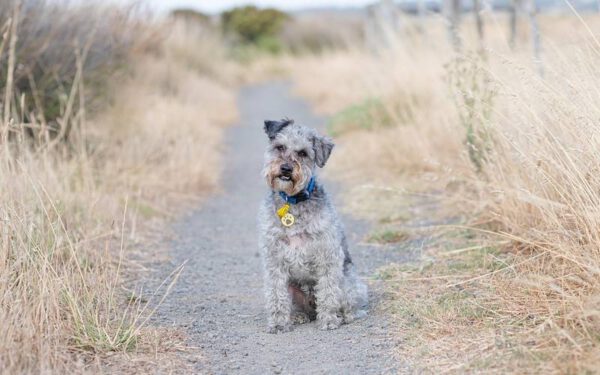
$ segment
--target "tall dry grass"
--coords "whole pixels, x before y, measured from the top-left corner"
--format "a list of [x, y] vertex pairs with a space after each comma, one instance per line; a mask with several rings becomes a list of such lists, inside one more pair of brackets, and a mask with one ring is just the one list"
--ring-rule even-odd
[[340, 146], [332, 162], [339, 176], [369, 191], [363, 202], [375, 213], [379, 191], [394, 191], [396, 200], [407, 200], [405, 192], [434, 193], [444, 215], [465, 217], [465, 225], [429, 228], [435, 236], [443, 238], [425, 251], [421, 266], [395, 266], [385, 272], [398, 302], [391, 307], [398, 317], [399, 333], [412, 344], [400, 349], [403, 360], [413, 360], [415, 368], [438, 372], [486, 371], [497, 372], [591, 373], [598, 370], [599, 255], [598, 218], [599, 196], [597, 171], [600, 161], [598, 154], [599, 83], [595, 68], [600, 57], [597, 16], [544, 16], [541, 21], [544, 49], [545, 76], [540, 78], [524, 34], [516, 51], [508, 48], [506, 21], [503, 16], [489, 15], [485, 58], [477, 54], [478, 45], [467, 28], [474, 31], [474, 25], [464, 25], [465, 50], [457, 54], [450, 50], [441, 20], [429, 19], [425, 33], [400, 33], [394, 47], [373, 54], [363, 46], [287, 62], [299, 93], [313, 100], [321, 111], [334, 114], [369, 99], [380, 102], [366, 129], [353, 129], [351, 119], [337, 125]]
[[[25, 104], [38, 92], [17, 89], [21, 54], [17, 52], [17, 38], [30, 39], [37, 36], [20, 27], [20, 13], [16, 12], [5, 30], [0, 57], [3, 87], [0, 163], [0, 317], [0, 371], [4, 373], [80, 373], [102, 366], [102, 356], [108, 352], [133, 351], [144, 338], [144, 325], [169, 285], [170, 279], [156, 295], [147, 295], [148, 303], [138, 296], [129, 298], [122, 288], [123, 274], [130, 272], [128, 257], [131, 247], [149, 234], [145, 223], [152, 219], [164, 219], [175, 212], [174, 208], [214, 189], [218, 178], [218, 147], [221, 129], [235, 117], [234, 96], [215, 42], [216, 35], [208, 31], [182, 32], [178, 25], [145, 25], [163, 36], [149, 53], [136, 52], [134, 59], [126, 61], [130, 69], [111, 80], [109, 74], [102, 73], [110, 92], [109, 102], [93, 113], [86, 112], [87, 77], [84, 56], [75, 44], [70, 52], [77, 57], [70, 85], [63, 88], [66, 94], [56, 122], [71, 127], [69, 139], [56, 136], [61, 133], [43, 125], [42, 108], [28, 107], [31, 113], [24, 113]], [[63, 7], [60, 14], [66, 18], [80, 16], [93, 17], [96, 8], [89, 6], [83, 14], [80, 9]], [[48, 23], [43, 13], [38, 13], [40, 25]], [[185, 56], [180, 56], [181, 46], [189, 46]], [[35, 137], [30, 136], [29, 129], [35, 130]]]
[[[18, 25], [18, 33], [13, 50], [19, 61], [10, 75], [8, 71], [10, 54], [4, 53], [0, 60], [0, 83], [5, 87], [7, 77], [12, 77], [13, 104], [11, 116], [21, 115], [26, 122], [37, 122], [57, 132], [62, 125], [57, 122], [67, 111], [67, 99], [79, 100], [71, 95], [70, 89], [81, 74], [85, 75], [86, 87], [81, 96], [86, 102], [85, 106], [88, 112], [93, 112], [104, 104], [108, 97], [106, 77], [124, 72], [133, 52], [147, 50], [156, 39], [143, 21], [144, 16], [137, 7], [124, 8], [93, 2], [66, 9], [66, 4], [39, 0], [5, 0], [0, 5], [3, 37], [7, 38], [10, 28]], [[6, 48], [8, 40], [4, 39]], [[33, 134], [34, 129], [28, 131]]]

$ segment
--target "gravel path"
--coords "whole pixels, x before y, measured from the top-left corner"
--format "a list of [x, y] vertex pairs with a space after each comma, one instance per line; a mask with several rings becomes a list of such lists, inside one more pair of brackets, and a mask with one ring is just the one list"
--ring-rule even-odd
[[[280, 82], [245, 87], [239, 94], [240, 125], [229, 129], [227, 136], [226, 162], [222, 180], [223, 191], [204, 203], [202, 207], [175, 224], [176, 239], [172, 244], [171, 262], [162, 266], [162, 274], [167, 273], [187, 260], [186, 268], [167, 300], [161, 307], [153, 321], [158, 324], [185, 328], [190, 338], [190, 345], [200, 348], [204, 359], [195, 364], [197, 373], [224, 374], [386, 374], [402, 371], [392, 358], [391, 352], [397, 343], [389, 334], [389, 324], [382, 309], [376, 307], [383, 294], [375, 281], [369, 280], [372, 308], [368, 317], [334, 331], [319, 331], [314, 323], [297, 326], [293, 332], [275, 335], [265, 333], [266, 317], [263, 305], [261, 262], [257, 248], [256, 215], [259, 203], [267, 188], [260, 177], [263, 151], [266, 144], [266, 137], [262, 131], [263, 119], [277, 119], [288, 116], [300, 123], [320, 127], [324, 120], [315, 116], [304, 101], [290, 97], [288, 84]], [[344, 216], [352, 256], [361, 275], [368, 281], [378, 267], [390, 262], [402, 262], [407, 253], [379, 247], [375, 248], [359, 244], [368, 229], [363, 223]], [[343, 203], [333, 182], [327, 180], [326, 185], [339, 206]]]

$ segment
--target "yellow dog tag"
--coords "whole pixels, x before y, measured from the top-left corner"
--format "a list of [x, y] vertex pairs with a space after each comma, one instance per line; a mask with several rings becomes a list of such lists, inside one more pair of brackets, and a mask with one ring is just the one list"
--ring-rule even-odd
[[281, 218], [287, 214], [289, 210], [290, 206], [288, 203], [287, 203], [282, 206], [282, 207], [277, 210], [277, 215]]
[[293, 215], [289, 213], [290, 205], [287, 203], [277, 210], [277, 215], [281, 218], [281, 222], [284, 226], [289, 227], [293, 225], [295, 221], [295, 219]]
[[281, 219], [282, 224], [287, 227], [289, 227], [293, 225], [295, 221], [295, 219], [293, 215], [289, 213], [286, 213]]

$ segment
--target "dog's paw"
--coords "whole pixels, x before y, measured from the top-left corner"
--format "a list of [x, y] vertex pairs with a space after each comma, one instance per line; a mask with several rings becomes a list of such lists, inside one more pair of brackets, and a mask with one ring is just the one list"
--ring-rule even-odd
[[324, 319], [320, 319], [318, 325], [319, 329], [322, 330], [333, 330], [339, 328], [342, 322], [342, 321], [339, 317], [335, 316], [336, 317], [329, 317]]
[[343, 316], [344, 323], [348, 324], [358, 319], [362, 319], [362, 318], [366, 317], [367, 313], [365, 310], [357, 310], [349, 313], [345, 313]]
[[293, 330], [293, 326], [291, 325], [274, 325], [276, 326], [271, 326], [267, 327], [267, 333], [273, 334], [289, 332]]
[[300, 312], [292, 314], [292, 319], [293, 324], [304, 324], [310, 322], [310, 318], [308, 314], [301, 312]]

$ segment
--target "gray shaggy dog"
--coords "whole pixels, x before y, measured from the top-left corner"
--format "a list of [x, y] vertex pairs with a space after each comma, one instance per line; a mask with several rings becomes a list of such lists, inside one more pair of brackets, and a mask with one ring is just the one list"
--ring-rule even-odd
[[316, 179], [316, 169], [324, 167], [334, 146], [330, 139], [319, 135], [314, 129], [294, 124], [293, 120], [286, 119], [279, 121], [265, 121], [264, 129], [269, 139], [269, 144], [266, 151], [263, 175], [271, 190], [262, 204], [259, 213], [259, 242], [265, 265], [265, 289], [268, 314], [268, 332], [273, 333], [291, 331], [293, 322], [302, 323], [316, 319], [320, 330], [336, 329], [343, 323], [349, 323], [366, 314], [367, 288], [358, 278], [349, 253], [343, 227], [331, 202], [323, 187]]

